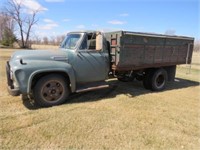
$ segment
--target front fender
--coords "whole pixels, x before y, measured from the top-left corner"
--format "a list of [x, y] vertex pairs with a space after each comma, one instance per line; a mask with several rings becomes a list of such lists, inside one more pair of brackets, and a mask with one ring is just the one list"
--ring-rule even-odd
[[74, 92], [76, 88], [76, 80], [74, 71], [71, 65], [65, 62], [54, 61], [53, 63], [47, 61], [43, 61], [40, 65], [40, 69], [35, 69], [37, 70], [33, 71], [29, 77], [28, 82], [27, 93], [29, 94], [31, 92], [31, 88], [32, 82], [35, 76], [42, 73], [61, 72], [67, 74], [69, 78], [71, 86], [69, 87], [71, 87], [71, 91]]

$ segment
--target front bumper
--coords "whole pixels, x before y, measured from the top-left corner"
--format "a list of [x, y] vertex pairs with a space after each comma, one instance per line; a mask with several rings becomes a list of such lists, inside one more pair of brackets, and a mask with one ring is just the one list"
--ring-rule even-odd
[[20, 94], [20, 93], [19, 89], [13, 89], [9, 86], [7, 86], [7, 90], [10, 95], [15, 96], [19, 96]]
[[9, 62], [7, 62], [6, 67], [7, 82], [8, 86], [7, 87], [8, 93], [13, 96], [17, 96], [20, 95], [20, 90], [14, 87], [13, 82], [13, 81], [10, 76], [10, 67]]

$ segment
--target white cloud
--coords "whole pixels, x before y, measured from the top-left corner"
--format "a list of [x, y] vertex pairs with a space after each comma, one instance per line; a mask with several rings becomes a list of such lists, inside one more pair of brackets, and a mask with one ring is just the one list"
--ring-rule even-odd
[[126, 22], [117, 20], [112, 20], [107, 22], [110, 24], [119, 25], [126, 24]]
[[50, 30], [54, 28], [54, 27], [58, 27], [58, 24], [54, 23], [52, 23], [48, 24], [39, 26], [39, 29], [44, 30]]
[[118, 16], [125, 17], [129, 16], [129, 14], [127, 13], [123, 13]]
[[64, 19], [61, 21], [65, 22], [69, 22], [71, 20], [69, 19]]
[[42, 41], [43, 37], [49, 37], [47, 38], [56, 37], [58, 35], [62, 35], [60, 33], [54, 32], [50, 32], [46, 30], [47, 31], [44, 30], [42, 31], [37, 32], [39, 31], [34, 32], [37, 34], [32, 38], [35, 39], [41, 39]]
[[79, 25], [75, 27], [81, 29], [85, 28], [85, 26], [83, 25]]
[[54, 28], [59, 26], [57, 23], [50, 19], [43, 19], [43, 20], [45, 24], [41, 25], [38, 25], [38, 28], [41, 30], [52, 30]]
[[47, 2], [64, 2], [66, 0], [44, 0]]
[[54, 21], [50, 19], [43, 19], [44, 22], [49, 23], [53, 23]]
[[44, 7], [35, 0], [25, 0], [27, 1], [23, 0], [15, 0], [14, 2], [18, 4], [23, 4], [21, 5], [25, 7], [26, 10], [27, 8], [26, 12], [31, 13], [31, 11], [43, 11], [48, 10], [48, 9]]

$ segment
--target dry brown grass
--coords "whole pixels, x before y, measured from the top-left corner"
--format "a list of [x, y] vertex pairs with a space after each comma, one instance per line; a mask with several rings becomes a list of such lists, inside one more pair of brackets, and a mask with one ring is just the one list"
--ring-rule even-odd
[[[157, 93], [145, 90], [140, 82], [123, 83], [116, 80], [109, 80], [111, 87], [107, 89], [79, 94], [73, 95], [66, 104], [49, 108], [37, 108], [26, 102], [23, 103], [20, 97], [10, 97], [6, 91], [5, 62], [8, 57], [0, 57], [0, 101], [1, 111], [0, 118], [1, 124], [0, 133], [1, 149], [126, 149], [178, 149], [195, 150], [200, 148], [200, 126], [199, 121], [200, 109], [200, 95], [199, 76], [200, 70], [191, 68], [191, 74], [186, 74], [188, 70], [184, 67], [177, 67], [177, 79], [175, 83], [170, 83], [165, 91]], [[0, 56], [6, 56], [6, 54], [0, 53]]]

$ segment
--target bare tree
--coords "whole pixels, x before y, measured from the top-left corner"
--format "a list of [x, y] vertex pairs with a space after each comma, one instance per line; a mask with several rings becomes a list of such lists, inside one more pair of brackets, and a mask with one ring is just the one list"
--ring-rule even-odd
[[44, 36], [46, 37], [43, 37], [43, 42], [46, 46], [47, 45], [49, 44], [49, 40], [48, 37]]
[[60, 45], [63, 40], [64, 40], [65, 36], [66, 35], [56, 35], [58, 36], [53, 36], [49, 37], [45, 36], [42, 38], [42, 42], [40, 43], [47, 45]]
[[194, 51], [199, 52], [200, 52], [200, 41], [195, 41], [194, 44]]
[[22, 1], [16, 0], [7, 0], [7, 3], [5, 7], [5, 13], [13, 19], [17, 24], [19, 28], [19, 33], [21, 41], [20, 45], [22, 49], [23, 48], [27, 48], [29, 45], [29, 40], [32, 27], [36, 24], [38, 20], [36, 18], [37, 13], [41, 10], [28, 10], [31, 12], [27, 13], [24, 13], [24, 10]]
[[54, 36], [51, 36], [50, 39], [50, 44], [55, 45], [56, 45], [56, 40]]
[[60, 45], [63, 40], [64, 40], [65, 36], [66, 35], [60, 35], [56, 37], [56, 45]]
[[41, 44], [41, 38], [37, 36], [35, 39], [35, 44]]

